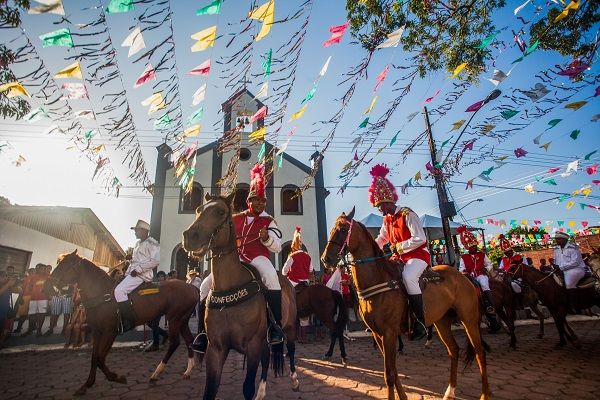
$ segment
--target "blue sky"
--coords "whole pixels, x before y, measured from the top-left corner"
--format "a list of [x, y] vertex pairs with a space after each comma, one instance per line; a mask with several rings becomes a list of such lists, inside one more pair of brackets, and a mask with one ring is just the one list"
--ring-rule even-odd
[[[569, 193], [600, 177], [581, 171], [566, 178], [559, 177], [569, 163], [600, 147], [597, 123], [590, 122], [591, 116], [600, 113], [598, 97], [592, 99], [595, 87], [590, 85], [501, 144], [492, 137], [470, 136], [483, 121], [500, 113], [495, 107], [508, 103], [502, 97], [484, 107], [473, 120], [463, 139], [480, 137], [472, 153], [495, 146], [495, 156], [510, 155], [505, 165], [491, 173], [489, 183], [477, 178], [473, 189], [465, 190], [465, 183], [451, 183], [448, 188], [459, 209], [478, 197], [485, 200], [464, 207], [463, 215], [468, 220], [489, 214], [495, 220], [555, 220], [575, 221], [579, 230], [581, 221], [599, 225], [598, 212], [590, 208], [581, 209], [577, 203], [599, 205], [598, 185], [586, 200], [579, 196], [570, 210], [565, 208], [568, 199], [558, 205], [550, 201], [504, 213], [497, 212], [558, 196], [546, 193], [527, 194], [522, 188], [531, 183], [539, 190]], [[64, 150], [68, 145], [64, 137], [42, 133], [53, 123], [46, 119], [34, 123], [6, 120], [0, 126], [0, 142], [9, 141], [11, 149], [0, 154], [0, 194], [19, 204], [60, 205], [91, 207], [124, 247], [135, 241], [128, 228], [139, 218], [150, 219], [151, 197], [126, 178], [127, 168], [118, 164], [123, 155], [108, 146], [111, 163], [124, 185], [119, 198], [104, 196], [101, 185], [90, 180], [95, 166], [72, 151]], [[363, 167], [342, 196], [336, 193], [342, 182], [338, 179], [342, 166], [353, 158], [351, 141], [362, 132], [357, 129], [371, 100], [376, 76], [389, 64], [408, 66], [413, 57], [399, 48], [376, 50], [368, 69], [368, 78], [361, 80], [340, 124], [332, 145], [325, 155], [325, 182], [331, 192], [327, 202], [327, 214], [330, 222], [342, 211], [356, 205], [359, 218], [375, 210], [367, 202], [368, 170], [375, 162], [384, 162], [393, 167], [391, 180], [400, 187], [419, 171], [425, 176], [425, 165], [429, 159], [426, 142], [422, 144], [402, 164], [399, 153], [425, 128], [421, 112], [408, 123], [408, 115], [421, 111], [424, 100], [441, 88], [440, 94], [427, 107], [432, 110], [441, 105], [453, 82], [458, 83], [461, 77], [451, 80], [449, 71], [441, 71], [417, 80], [377, 140], [372, 154], [375, 158], [370, 165]], [[301, 107], [301, 101], [308, 92], [327, 57], [332, 56], [328, 72], [319, 82], [318, 89], [302, 118], [292, 124], [284, 122], [280, 137], [297, 127], [287, 152], [305, 163], [330, 130], [316, 122], [330, 119], [339, 107], [339, 97], [347, 87], [341, 84], [342, 74], [358, 63], [365, 53], [347, 31], [340, 44], [325, 48], [320, 45], [329, 38], [328, 27], [346, 22], [344, 1], [315, 1], [300, 19], [273, 26], [268, 36], [251, 47], [252, 73], [260, 73], [263, 55], [271, 48], [275, 50], [290, 39], [309, 12], [310, 19], [284, 121]], [[231, 33], [238, 30], [250, 7], [250, 2], [225, 1], [219, 16], [195, 16], [195, 11], [209, 1], [171, 1], [178, 75], [184, 119], [198, 108], [191, 106], [192, 94], [205, 82], [208, 86], [198, 143], [202, 145], [214, 140], [222, 131], [220, 104], [232, 95], [221, 78], [223, 67], [215, 62], [238, 51], [260, 28], [260, 22], [255, 22], [252, 29], [229, 48], [225, 47]], [[155, 148], [162, 140], [140, 102], [153, 93], [150, 84], [133, 90], [133, 83], [145, 68], [143, 63], [133, 64], [125, 48], [119, 46], [146, 5], [138, 5], [132, 12], [107, 16], [110, 34], [118, 54], [119, 67], [133, 114], [148, 171], [153, 180], [156, 160]], [[81, 52], [81, 48], [42, 47], [38, 36], [64, 26], [78, 32], [76, 24], [97, 19], [98, 11], [91, 8], [99, 3], [66, 0], [64, 6], [71, 23], [52, 24], [61, 18], [55, 15], [23, 15], [23, 28], [52, 74], [70, 64], [65, 58]], [[509, 77], [499, 87], [507, 96], [517, 89], [528, 90], [537, 82], [536, 73], [559, 64], [564, 66], [570, 60], [553, 52], [536, 51], [516, 66]], [[491, 76], [494, 67], [490, 65], [477, 85], [472, 85], [443, 118], [432, 116], [434, 137], [438, 145], [450, 138], [451, 123], [471, 116], [463, 110], [484, 97], [495, 87], [485, 79]], [[497, 38], [510, 46], [501, 52], [494, 50], [496, 68], [507, 72], [520, 54], [513, 41], [511, 31], [523, 27], [512, 12], [521, 2], [507, 1], [508, 5], [494, 16], [499, 28], [504, 28]], [[419, 214], [438, 214], [436, 191], [429, 188], [409, 188], [408, 193], [401, 196], [400, 203], [412, 208]], [[369, 117], [373, 122], [385, 112], [396, 95], [394, 83], [402, 74], [401, 70], [390, 68], [389, 74], [377, 92], [378, 100]], [[202, 52], [191, 53], [192, 34], [216, 24], [218, 38], [214, 47]], [[465, 167], [451, 181], [466, 182], [494, 164], [493, 157], [479, 164]], [[89, 87], [91, 100], [70, 100], [73, 110], [98, 108], [100, 91]], [[301, 2], [275, 0], [275, 20], [294, 12]], [[188, 76], [186, 72], [211, 57], [212, 69], [209, 77]], [[547, 128], [551, 119], [563, 119], [559, 124], [545, 133], [541, 143], [552, 142], [547, 153], [532, 141]], [[503, 129], [533, 107], [529, 102], [513, 107], [521, 113], [511, 120], [498, 122], [496, 129]], [[557, 186], [536, 182], [536, 177], [551, 178], [545, 171], [552, 167], [562, 167], [555, 178]], [[164, 36], [164, 30], [143, 34], [148, 48]], [[528, 21], [539, 19], [531, 4], [518, 14]], [[585, 99], [589, 102], [577, 111], [564, 108], [564, 104]], [[553, 84], [570, 87], [576, 85], [566, 77], [554, 77]], [[18, 30], [0, 31], [4, 41], [10, 41], [20, 34]], [[248, 88], [255, 93], [263, 82], [262, 77], [252, 78]], [[396, 144], [375, 156], [377, 149], [388, 143], [398, 133]], [[517, 160], [512, 151], [520, 146], [530, 153]], [[11, 162], [19, 153], [28, 160], [17, 168]], [[521, 188], [517, 190], [478, 187], [479, 184]], [[483, 224], [488, 233], [499, 233], [501, 228]], [[25, 69], [26, 63], [12, 68], [18, 77]], [[586, 73], [589, 77], [599, 74], [595, 63]], [[564, 97], [564, 92], [553, 90], [546, 97]], [[581, 132], [577, 140], [570, 139], [569, 134], [578, 128]], [[99, 144], [106, 140], [101, 131], [93, 143]], [[587, 164], [598, 162], [597, 152]], [[272, 78], [288, 74], [273, 72]], [[74, 37], [75, 44], [81, 44], [82, 38]], [[86, 127], [97, 128], [95, 124], [86, 122]], [[41, 104], [32, 100], [33, 108]]]

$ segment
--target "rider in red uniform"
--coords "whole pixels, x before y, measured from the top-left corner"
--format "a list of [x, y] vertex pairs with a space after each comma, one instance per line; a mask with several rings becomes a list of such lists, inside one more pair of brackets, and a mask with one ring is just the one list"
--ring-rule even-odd
[[484, 252], [478, 250], [478, 242], [473, 233], [468, 230], [466, 226], [461, 226], [458, 230], [463, 247], [468, 248], [468, 253], [461, 255], [459, 270], [463, 273], [471, 276], [478, 284], [482, 293], [482, 297], [485, 307], [485, 313], [487, 318], [490, 323], [489, 333], [495, 333], [501, 328], [496, 319], [495, 315], [495, 311], [493, 306], [492, 295], [489, 284], [489, 279], [487, 274], [492, 268], [492, 263]]
[[[507, 272], [512, 264], [518, 264], [529, 265], [525, 258], [521, 254], [515, 253], [510, 242], [504, 235], [500, 235], [499, 238], [500, 242], [500, 246], [505, 255], [501, 260], [500, 265], [500, 269], [505, 272]], [[515, 294], [516, 294], [518, 303], [522, 307], [523, 300], [522, 287], [521, 288], [522, 282], [521, 278], [511, 279], [511, 286]]]
[[295, 230], [290, 250], [290, 253], [282, 269], [282, 274], [287, 277], [294, 287], [301, 282], [309, 283], [311, 274], [313, 271], [313, 267], [310, 255], [302, 249], [301, 233], [301, 229], [298, 225]]

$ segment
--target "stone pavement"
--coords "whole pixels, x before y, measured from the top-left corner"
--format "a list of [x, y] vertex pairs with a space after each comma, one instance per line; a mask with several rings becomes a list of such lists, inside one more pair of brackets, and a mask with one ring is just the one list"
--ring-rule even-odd
[[[600, 367], [600, 320], [572, 323], [582, 345], [579, 350], [571, 346], [561, 350], [553, 350], [558, 336], [553, 325], [546, 325], [546, 339], [536, 339], [537, 325], [521, 326], [517, 331], [519, 342], [517, 351], [508, 349], [508, 337], [502, 334], [484, 336], [494, 351], [488, 354], [489, 375], [494, 399], [526, 399], [537, 400], [555, 398], [581, 399], [597, 399], [600, 386], [598, 375]], [[297, 345], [297, 360], [300, 391], [296, 393], [291, 391], [288, 377], [274, 378], [270, 373], [267, 391], [267, 398], [292, 399], [385, 399], [386, 395], [382, 373], [382, 357], [372, 346], [371, 339], [361, 338], [348, 343], [350, 365], [344, 369], [339, 363], [339, 357], [330, 363], [320, 360], [320, 356], [326, 349], [326, 341]], [[90, 356], [89, 349], [76, 350], [34, 351], [0, 354], [0, 399], [70, 399], [72, 394], [87, 377]], [[112, 369], [127, 376], [128, 383], [124, 385], [108, 382], [99, 370], [96, 383], [83, 398], [111, 400], [124, 399], [196, 399], [202, 397], [205, 372], [195, 370], [191, 380], [182, 380], [180, 375], [185, 368], [185, 356], [181, 348], [175, 353], [166, 372], [156, 384], [149, 384], [148, 378], [161, 358], [163, 352], [145, 353], [122, 347], [112, 350], [107, 360]], [[444, 347], [436, 337], [433, 346], [427, 350], [422, 343], [406, 343], [404, 355], [399, 356], [397, 364], [410, 399], [440, 399], [447, 386], [449, 363]], [[243, 376], [242, 356], [231, 352], [224, 371], [219, 394], [220, 399], [240, 399]], [[463, 372], [461, 362], [456, 395], [463, 399], [480, 398], [480, 377], [475, 365]], [[462, 331], [456, 331], [457, 340], [463, 347], [465, 338]]]

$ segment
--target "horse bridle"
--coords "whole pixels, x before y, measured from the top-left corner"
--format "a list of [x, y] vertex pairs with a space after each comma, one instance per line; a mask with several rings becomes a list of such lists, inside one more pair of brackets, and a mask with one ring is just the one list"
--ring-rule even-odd
[[[229, 226], [230, 230], [228, 239], [230, 239], [233, 231], [233, 223], [231, 219], [232, 214], [230, 206], [228, 207], [228, 211], [223, 221], [219, 224], [215, 230], [211, 235], [208, 242], [207, 249], [213, 252], [212, 246], [214, 238], [216, 237], [224, 226], [229, 220]], [[220, 253], [214, 254], [206, 259], [208, 260], [217, 259], [222, 257], [235, 251], [238, 247], [234, 245], [231, 249]]]

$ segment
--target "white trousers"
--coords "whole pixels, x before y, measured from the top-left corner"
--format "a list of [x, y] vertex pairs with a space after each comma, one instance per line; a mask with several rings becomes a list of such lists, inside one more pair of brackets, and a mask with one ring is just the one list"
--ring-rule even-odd
[[326, 284], [327, 287], [332, 290], [337, 291], [341, 294], [342, 290], [341, 289], [341, 273], [338, 267], [335, 270]]
[[489, 279], [487, 275], [486, 275], [483, 274], [476, 277], [475, 278], [475, 279], [479, 284], [481, 288], [482, 291], [488, 291], [490, 290], [489, 283]]
[[114, 295], [117, 302], [122, 302], [128, 300], [128, 294], [136, 288], [143, 283], [143, 279], [138, 276], [133, 278], [131, 275], [127, 275], [114, 289]]
[[293, 287], [297, 286], [299, 283], [304, 282], [309, 283], [309, 280], [301, 280], [298, 282], [293, 281], [289, 279], [288, 279], [290, 283], [291, 283]]
[[521, 278], [517, 278], [512, 280], [511, 283], [512, 288], [515, 293], [521, 293], [522, 291], [522, 290], [521, 286], [522, 282]]
[[414, 258], [408, 260], [405, 264], [402, 275], [405, 287], [409, 295], [414, 295], [422, 293], [418, 282], [420, 277], [427, 266], [426, 262], [420, 259]]
[[577, 289], [577, 284], [585, 275], [585, 270], [580, 268], [573, 268], [568, 270], [564, 271], [563, 270], [566, 289]]
[[[281, 290], [281, 288], [278, 277], [277, 272], [273, 266], [269, 258], [262, 256], [258, 256], [249, 263], [255, 267], [261, 276], [262, 281], [268, 290]], [[212, 272], [203, 280], [200, 286], [200, 301], [203, 301], [208, 295], [212, 286]]]

